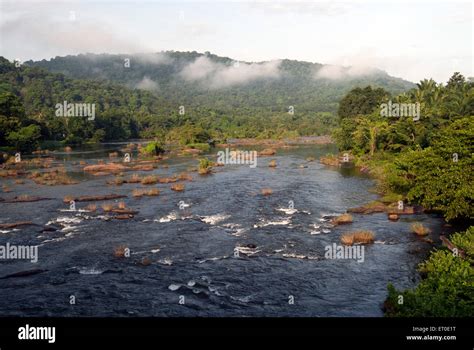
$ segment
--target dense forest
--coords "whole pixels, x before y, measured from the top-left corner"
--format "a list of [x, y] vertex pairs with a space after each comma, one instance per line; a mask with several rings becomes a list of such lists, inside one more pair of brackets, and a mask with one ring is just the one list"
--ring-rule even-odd
[[[446, 220], [468, 227], [474, 217], [474, 173], [474, 83], [465, 79], [461, 74], [455, 73], [446, 84], [439, 84], [432, 80], [422, 80], [416, 88], [392, 98], [387, 91], [370, 87], [353, 89], [341, 101], [338, 112], [340, 125], [333, 133], [341, 152], [351, 153], [358, 166], [368, 168], [378, 180], [378, 189], [387, 201], [402, 200], [407, 203], [422, 205], [427, 210], [442, 214]], [[398, 291], [390, 284], [387, 313], [396, 316], [471, 316], [474, 312], [474, 272], [472, 266], [474, 259], [474, 230], [472, 225], [467, 231], [458, 233], [449, 238], [458, 249], [452, 253], [445, 247], [433, 252], [430, 258], [419, 267], [424, 279], [415, 290]], [[400, 105], [420, 103], [420, 116], [391, 117], [381, 116], [381, 105], [389, 100]]]
[[[119, 83], [130, 88], [138, 87], [152, 91], [178, 105], [207, 107], [219, 114], [226, 113], [257, 116], [263, 113], [288, 112], [288, 106], [295, 106], [295, 114], [307, 114], [323, 112], [335, 113], [340, 99], [353, 87], [371, 85], [375, 87], [381, 87], [394, 94], [398, 94], [413, 88], [414, 84], [391, 76], [380, 70], [373, 70], [356, 74], [345, 73], [351, 68], [337, 67], [335, 72], [322, 64], [291, 60], [285, 60], [255, 63], [237, 62], [230, 58], [217, 56], [210, 53], [184, 52], [169, 51], [152, 54], [122, 55], [94, 54], [61, 57], [36, 62], [28, 61], [25, 65], [42, 67], [49, 71], [80, 79], [94, 79]], [[317, 76], [322, 69], [327, 72], [338, 75], [337, 79], [330, 79], [325, 75]]]
[[[395, 93], [406, 91], [412, 84], [379, 71], [363, 76], [350, 76], [339, 79], [317, 79], [313, 76], [323, 65], [285, 60], [278, 63], [278, 67], [243, 63], [243, 76], [257, 78], [243, 81], [232, 71], [235, 61], [209, 54], [168, 52], [159, 54], [131, 56], [125, 59], [123, 55], [85, 55], [58, 57], [49, 61], [29, 62], [18, 65], [0, 57], [0, 118], [1, 122], [0, 145], [16, 149], [30, 150], [38, 146], [38, 141], [50, 140], [72, 145], [89, 142], [159, 137], [169, 142], [178, 142], [184, 144], [205, 142], [210, 139], [223, 140], [230, 138], [290, 138], [300, 136], [321, 135], [329, 133], [337, 124], [336, 113], [339, 99], [353, 87], [371, 84]], [[95, 104], [95, 118], [58, 118], [55, 114], [55, 105], [62, 102]], [[206, 66], [223, 79], [217, 81], [185, 79], [180, 74], [201, 58]], [[212, 86], [224, 80], [228, 85]]]

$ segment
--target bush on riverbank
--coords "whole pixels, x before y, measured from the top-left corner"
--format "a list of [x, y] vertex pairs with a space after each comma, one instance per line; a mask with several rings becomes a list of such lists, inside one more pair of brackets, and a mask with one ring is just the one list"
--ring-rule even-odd
[[474, 257], [473, 253], [474, 239], [474, 226], [472, 226], [464, 233], [454, 234], [452, 239], [456, 244], [461, 243], [458, 247], [464, 249], [468, 258], [463, 258], [443, 248], [432, 253], [429, 259], [420, 265], [419, 271], [426, 276], [416, 288], [403, 291], [396, 290], [392, 283], [388, 285], [388, 297], [385, 303], [386, 316], [407, 317], [472, 317], [474, 313], [474, 271], [470, 263]]

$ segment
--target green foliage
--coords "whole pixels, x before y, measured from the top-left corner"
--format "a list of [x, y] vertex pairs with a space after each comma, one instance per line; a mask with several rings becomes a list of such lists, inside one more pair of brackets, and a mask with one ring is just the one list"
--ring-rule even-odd
[[[159, 94], [166, 101], [170, 101], [175, 110], [181, 105], [186, 106], [186, 115], [193, 113], [191, 109], [199, 108], [204, 110], [203, 106], [215, 115], [223, 116], [260, 118], [264, 119], [276, 113], [291, 119], [288, 113], [289, 106], [295, 106], [295, 117], [311, 118], [317, 113], [323, 112], [336, 114], [339, 100], [351, 89], [369, 85], [381, 87], [394, 94], [398, 94], [414, 87], [412, 83], [392, 77], [381, 71], [375, 72], [371, 75], [337, 80], [323, 79], [315, 79], [315, 75], [324, 65], [293, 60], [282, 60], [279, 67], [280, 73], [279, 77], [258, 80], [245, 84], [238, 84], [215, 89], [208, 81], [188, 81], [182, 78], [182, 69], [197, 59], [205, 57], [213, 64], [231, 68], [235, 61], [227, 57], [220, 57], [209, 53], [203, 54], [196, 52], [166, 52], [154, 54], [129, 56], [132, 63], [132, 68], [123, 68], [123, 55], [97, 55], [91, 54], [53, 58], [49, 61], [25, 62], [25, 65], [40, 67], [78, 79], [88, 79], [95, 78], [131, 87], [140, 87], [140, 82], [146, 77], [156, 83], [160, 87]], [[268, 123], [269, 128], [273, 125]]]
[[[246, 84], [210, 89], [205, 84], [183, 80], [180, 73], [184, 67], [203, 55], [196, 52], [166, 52], [166, 64], [153, 63], [162, 56], [131, 56], [133, 69], [123, 68], [123, 58], [119, 55], [85, 55], [58, 57], [49, 61], [26, 62], [18, 68], [0, 56], [0, 146], [9, 146], [6, 136], [11, 132], [34, 123], [41, 127], [41, 140], [61, 141], [65, 144], [71, 144], [140, 138], [153, 138], [160, 134], [160, 139], [183, 145], [206, 143], [211, 139], [223, 142], [229, 138], [268, 138], [277, 139], [329, 134], [336, 125], [335, 114], [339, 100], [344, 93], [357, 86], [364, 86], [371, 83], [383, 87], [392, 92], [406, 91], [412, 84], [389, 76], [385, 73], [378, 72], [372, 76], [334, 81], [326, 79], [314, 79], [314, 74], [322, 65], [296, 61], [283, 60], [280, 65], [281, 77], [258, 80]], [[95, 103], [95, 120], [75, 117], [55, 117], [55, 105], [65, 101], [72, 103]], [[159, 84], [160, 91], [138, 89], [144, 76]], [[224, 66], [234, 64], [232, 59], [206, 54], [211, 61]], [[179, 107], [185, 105], [185, 114], [179, 114]], [[289, 114], [289, 105], [294, 107], [294, 114]]]
[[346, 95], [342, 98], [339, 104], [338, 115], [341, 120], [345, 118], [351, 118], [360, 115], [365, 115], [370, 114], [379, 109], [381, 103], [388, 99], [389, 93], [381, 88], [374, 89], [370, 86], [363, 88], [358, 87], [353, 89]]
[[165, 152], [164, 148], [164, 144], [160, 141], [152, 141], [154, 142], [150, 142], [144, 147], [142, 147], [141, 152], [147, 155], [157, 155], [161, 154]]
[[464, 233], [457, 233], [451, 236], [450, 238], [452, 243], [459, 248], [464, 251], [467, 255], [468, 256], [474, 259], [474, 226], [472, 226]]
[[97, 143], [105, 140], [106, 133], [104, 129], [99, 129], [95, 130], [93, 135], [91, 139], [91, 141], [95, 142]]
[[448, 221], [457, 218], [474, 218], [474, 189], [472, 185], [474, 181], [472, 169], [474, 165], [472, 155], [474, 151], [474, 121], [471, 116], [453, 121], [450, 125], [436, 133], [431, 146], [425, 149], [410, 150], [401, 154], [396, 163], [396, 175], [406, 181], [407, 197], [410, 201], [415, 201], [426, 207], [442, 211]]
[[199, 160], [199, 169], [201, 170], [205, 170], [209, 169], [212, 165], [212, 161], [207, 158], [203, 158]]
[[[388, 289], [389, 294], [386, 303], [388, 316], [409, 317], [471, 317], [474, 313], [474, 271], [468, 259], [464, 259], [446, 250], [439, 250], [432, 253], [428, 260], [420, 265], [420, 271], [426, 276], [414, 290], [397, 291], [390, 283]], [[467, 232], [453, 235], [453, 242], [458, 242], [470, 255], [474, 242], [473, 226]], [[403, 303], [399, 304], [399, 295], [403, 296]]]
[[40, 127], [36, 125], [28, 125], [30, 126], [20, 128], [18, 131], [11, 131], [7, 137], [7, 141], [11, 144], [14, 145], [15, 149], [21, 151], [27, 151], [33, 149], [38, 145], [38, 141], [41, 136]]
[[[417, 88], [394, 98], [395, 103], [420, 103], [420, 120], [414, 122], [413, 117], [388, 118], [380, 116], [380, 108], [373, 109], [389, 95], [367, 89], [354, 89], [341, 102], [340, 115], [341, 119], [339, 127], [332, 133], [340, 149], [350, 151], [361, 159], [357, 163], [368, 164], [379, 180], [379, 187], [384, 193], [391, 192], [399, 194], [411, 201], [443, 213], [448, 220], [474, 217], [473, 203], [474, 193], [473, 183], [474, 125], [474, 85], [467, 83], [462, 75], [456, 72], [445, 87], [431, 80], [424, 80], [417, 84]], [[359, 114], [366, 111], [364, 115]]]

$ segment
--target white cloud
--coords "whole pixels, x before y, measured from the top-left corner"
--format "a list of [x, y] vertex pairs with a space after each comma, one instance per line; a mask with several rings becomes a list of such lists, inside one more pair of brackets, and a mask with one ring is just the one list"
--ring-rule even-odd
[[149, 78], [150, 77], [145, 76], [140, 82], [135, 85], [136, 88], [139, 89], [150, 91], [156, 91], [160, 88], [159, 87], [158, 83], [157, 83]]
[[157, 53], [145, 53], [135, 54], [134, 53], [133, 58], [138, 60], [140, 62], [146, 64], [162, 65], [171, 64], [172, 60], [170, 56], [164, 52], [159, 52]]
[[205, 56], [201, 56], [187, 66], [180, 72], [180, 76], [187, 81], [200, 81], [208, 85], [209, 88], [220, 88], [230, 86], [245, 84], [259, 79], [278, 78], [280, 75], [279, 67], [281, 62], [278, 60], [260, 63], [251, 63], [239, 62], [232, 65], [228, 65], [214, 62]]
[[331, 65], [325, 65], [315, 72], [314, 78], [319, 79], [324, 79], [337, 80], [350, 78], [354, 78], [373, 74], [378, 71], [375, 67], [365, 66], [363, 65], [347, 67]]

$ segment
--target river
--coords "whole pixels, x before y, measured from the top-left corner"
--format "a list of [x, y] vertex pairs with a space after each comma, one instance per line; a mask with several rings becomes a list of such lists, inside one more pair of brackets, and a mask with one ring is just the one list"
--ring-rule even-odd
[[[204, 177], [192, 172], [193, 180], [185, 183], [186, 189], [182, 192], [170, 191], [170, 183], [147, 186], [132, 184], [117, 186], [105, 184], [113, 177], [86, 175], [77, 162], [81, 159], [93, 164], [124, 145], [108, 144], [99, 147], [54, 153], [57, 163], [63, 163], [79, 184], [41, 187], [26, 179], [24, 184], [14, 184], [12, 179], [0, 179], [13, 190], [1, 196], [9, 198], [23, 194], [52, 198], [44, 201], [27, 203], [0, 203], [1, 223], [29, 220], [41, 226], [27, 226], [0, 231], [0, 244], [38, 245], [38, 262], [11, 260], [0, 262], [0, 276], [35, 268], [47, 271], [27, 277], [0, 279], [0, 315], [5, 316], [353, 316], [383, 316], [382, 306], [387, 294], [386, 286], [390, 281], [398, 288], [412, 288], [420, 278], [415, 267], [426, 257], [432, 246], [410, 232], [410, 223], [420, 221], [432, 230], [431, 238], [439, 236], [442, 220], [429, 214], [404, 216], [397, 222], [387, 221], [387, 214], [355, 215], [353, 224], [334, 227], [329, 222], [331, 217], [376, 199], [377, 195], [369, 190], [375, 185], [372, 179], [353, 170], [329, 168], [316, 161], [306, 162], [307, 157], [319, 157], [336, 150], [330, 145], [308, 145], [279, 150], [276, 156], [258, 158], [258, 166], [230, 165], [216, 168], [213, 174]], [[129, 220], [105, 220], [100, 210], [94, 214], [81, 211], [88, 203], [76, 203], [76, 211], [69, 211], [62, 199], [67, 195], [96, 195], [109, 193], [124, 194], [126, 206], [140, 212]], [[375, 243], [365, 246], [364, 260], [325, 258], [325, 247], [339, 242], [340, 235], [359, 228], [375, 232]], [[197, 165], [197, 157], [172, 157], [162, 161], [153, 172], [137, 172], [147, 175], [171, 176]], [[161, 193], [155, 197], [134, 198], [131, 194], [135, 187], [158, 187]], [[130, 257], [114, 258], [114, 248], [122, 245], [130, 249]], [[54, 232], [41, 232], [41, 227], [48, 224], [59, 228]], [[262, 188], [271, 188], [274, 192], [266, 197], [260, 193]], [[274, 170], [267, 166], [269, 159], [276, 159], [277, 166]], [[147, 266], [138, 263], [146, 257], [152, 263]]]

